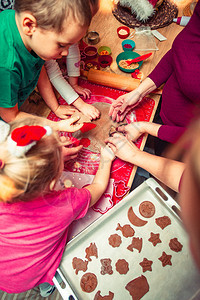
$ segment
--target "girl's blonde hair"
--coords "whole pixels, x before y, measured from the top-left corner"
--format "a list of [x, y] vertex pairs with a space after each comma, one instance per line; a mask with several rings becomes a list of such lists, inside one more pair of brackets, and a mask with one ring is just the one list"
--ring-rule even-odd
[[15, 12], [20, 13], [26, 11], [30, 12], [36, 19], [38, 26], [44, 29], [49, 30], [53, 29], [57, 32], [62, 32], [64, 20], [71, 14], [78, 23], [82, 26], [89, 26], [92, 18], [92, 10], [98, 10], [99, 0], [39, 0], [35, 1], [31, 0], [15, 0]]
[[[3, 166], [0, 170], [0, 201], [11, 202], [20, 200], [25, 201], [30, 200], [47, 192], [52, 181], [57, 180], [61, 170], [62, 158], [62, 146], [57, 134], [54, 130], [51, 135], [46, 135], [39, 141], [22, 157], [16, 157], [7, 150], [7, 140], [0, 144], [0, 159], [3, 163]], [[10, 124], [10, 133], [16, 128], [26, 125], [36, 125], [45, 126], [45, 119], [35, 117], [16, 121]]]

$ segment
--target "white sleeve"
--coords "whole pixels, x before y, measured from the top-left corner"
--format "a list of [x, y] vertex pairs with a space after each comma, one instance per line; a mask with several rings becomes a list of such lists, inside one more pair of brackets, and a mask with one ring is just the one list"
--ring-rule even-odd
[[69, 104], [73, 103], [79, 96], [63, 76], [59, 66], [57, 62], [55, 60], [45, 61], [45, 67], [47, 71], [48, 76], [52, 84], [64, 100]]
[[74, 44], [69, 47], [69, 51], [67, 56], [66, 58], [66, 62], [67, 72], [69, 77], [79, 77], [80, 75], [80, 52], [78, 44]]

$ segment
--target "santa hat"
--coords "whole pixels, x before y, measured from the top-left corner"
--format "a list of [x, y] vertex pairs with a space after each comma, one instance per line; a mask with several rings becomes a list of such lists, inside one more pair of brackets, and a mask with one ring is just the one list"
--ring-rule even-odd
[[174, 18], [176, 18], [178, 14], [178, 9], [176, 4], [170, 0], [118, 0], [114, 6], [112, 12], [116, 19], [125, 25], [132, 28], [143, 26], [148, 26], [152, 29], [156, 29], [164, 27], [172, 23]]
[[155, 8], [154, 10], [156, 3], [160, 0], [119, 0], [119, 4], [122, 6], [129, 8], [131, 10], [132, 14], [135, 14], [137, 19], [138, 20], [143, 22], [147, 21], [149, 17], [150, 17], [154, 14]]

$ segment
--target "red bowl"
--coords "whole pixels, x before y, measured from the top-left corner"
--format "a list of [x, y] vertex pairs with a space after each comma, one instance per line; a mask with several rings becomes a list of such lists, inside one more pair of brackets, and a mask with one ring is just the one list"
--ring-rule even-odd
[[130, 32], [130, 29], [129, 28], [125, 26], [122, 26], [117, 28], [117, 33], [119, 37], [119, 38], [124, 39], [125, 39], [129, 36]]
[[97, 56], [97, 48], [93, 46], [88, 46], [84, 48], [84, 54], [86, 55], [86, 59], [91, 59], [89, 60], [96, 58]]
[[108, 55], [100, 55], [98, 58], [98, 60], [100, 64], [100, 65], [102, 68], [106, 68], [106, 67], [111, 65], [112, 61], [113, 61], [112, 56]]
[[100, 64], [98, 62], [94, 61], [85, 61], [85, 64], [84, 69], [88, 71], [88, 70], [92, 68], [92, 69], [96, 69], [99, 70], [100, 68]]

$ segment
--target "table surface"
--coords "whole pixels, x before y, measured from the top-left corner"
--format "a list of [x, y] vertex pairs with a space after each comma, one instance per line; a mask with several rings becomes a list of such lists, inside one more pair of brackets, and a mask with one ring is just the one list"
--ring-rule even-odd
[[[88, 31], [96, 31], [100, 34], [100, 39], [99, 43], [95, 45], [98, 49], [101, 46], [108, 46], [111, 48], [113, 60], [114, 63], [111, 66], [111, 70], [108, 70], [124, 76], [131, 76], [130, 74], [122, 72], [117, 66], [116, 68], [115, 60], [118, 54], [122, 52], [122, 48], [121, 44], [123, 40], [118, 37], [117, 32], [117, 28], [120, 26], [124, 26], [112, 15], [112, 8], [114, 0], [100, 0], [100, 8], [97, 14], [93, 18]], [[155, 51], [148, 51], [152, 53], [151, 57], [146, 61], [142, 64], [141, 70], [143, 74], [143, 80], [151, 72], [163, 56], [170, 48], [175, 38], [184, 27], [180, 26], [175, 23], [173, 23], [163, 28], [159, 28], [158, 31], [168, 39], [161, 42], [155, 38], [156, 44], [159, 50]], [[50, 111], [44, 102], [45, 101], [39, 101], [38, 105], [25, 101], [22, 107], [22, 110], [31, 113], [42, 116], [47, 117]], [[170, 0], [178, 6], [178, 16], [182, 16], [184, 13], [184, 8], [194, 1], [192, 0]], [[156, 104], [155, 105], [150, 121], [152, 121], [154, 117], [160, 97], [160, 95], [156, 94], [151, 94], [150, 97], [154, 99]], [[129, 185], [130, 187], [134, 178], [136, 170], [136, 167], [134, 167], [131, 177], [129, 181]], [[141, 145], [141, 149], [143, 149], [146, 141], [147, 136], [145, 136]], [[136, 51], [141, 55], [147, 53], [147, 51], [142, 51]], [[131, 32], [135, 31], [131, 28]]]

